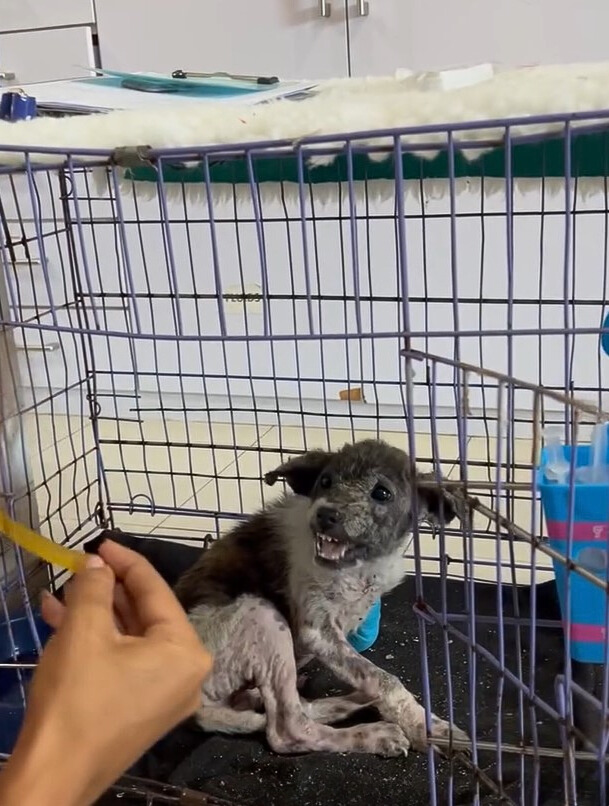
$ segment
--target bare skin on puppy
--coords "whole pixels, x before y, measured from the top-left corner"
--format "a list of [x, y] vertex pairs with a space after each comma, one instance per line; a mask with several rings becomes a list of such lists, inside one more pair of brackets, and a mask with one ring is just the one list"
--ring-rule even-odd
[[[405, 754], [411, 745], [422, 750], [428, 743], [424, 709], [399, 680], [353, 650], [346, 639], [379, 596], [395, 587], [403, 577], [403, 556], [417, 518], [449, 522], [455, 515], [454, 502], [440, 489], [417, 483], [421, 478], [403, 452], [380, 441], [366, 440], [335, 452], [313, 451], [293, 459], [265, 476], [270, 485], [283, 478], [293, 491], [265, 510], [254, 515], [208, 549], [178, 583], [176, 591], [198, 633], [215, 657], [213, 672], [204, 684], [198, 721], [205, 730], [238, 733], [265, 731], [270, 746], [278, 753], [317, 751], [370, 753], [386, 756]], [[324, 698], [307, 703], [298, 693], [298, 673], [313, 657], [321, 661], [354, 690], [349, 696]], [[333, 726], [371, 702], [378, 710], [382, 721], [345, 728]], [[431, 726], [431, 738], [468, 739], [463, 732], [434, 716]]]
[[[327, 725], [343, 720], [366, 704], [362, 697], [329, 697], [309, 703], [300, 698], [297, 688], [297, 671], [292, 636], [287, 624], [272, 605], [256, 597], [246, 595], [220, 610], [204, 605], [191, 611], [191, 620], [197, 630], [205, 634], [218, 631], [218, 618], [232, 637], [217, 647], [207, 645], [214, 654], [214, 672], [203, 686], [203, 706], [197, 719], [204, 730], [237, 733], [265, 731], [271, 748], [277, 753], [299, 753], [307, 751], [364, 752], [390, 756], [403, 754], [408, 748], [408, 741], [399, 727], [382, 722], [339, 730]], [[263, 710], [237, 710], [229, 705], [232, 692], [243, 683], [244, 678], [256, 686]], [[257, 698], [253, 698], [251, 705], [257, 705]], [[210, 629], [212, 619], [216, 626]]]

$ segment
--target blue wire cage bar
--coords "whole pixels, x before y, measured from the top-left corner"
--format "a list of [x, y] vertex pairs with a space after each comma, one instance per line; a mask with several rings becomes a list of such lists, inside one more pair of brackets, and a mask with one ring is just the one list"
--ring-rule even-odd
[[[467, 516], [434, 534], [421, 525], [403, 562], [415, 582], [415, 599], [403, 598], [404, 619], [415, 619], [416, 643], [397, 648], [411, 664], [425, 706], [468, 729], [473, 744], [447, 763], [430, 750], [421, 762], [426, 766], [426, 803], [445, 804], [470, 803], [536, 804], [605, 802], [609, 670], [606, 639], [600, 662], [584, 665], [571, 657], [569, 596], [582, 579], [607, 598], [606, 570], [595, 574], [577, 564], [569, 538], [562, 553], [547, 540], [537, 473], [544, 426], [560, 424], [568, 445], [585, 445], [594, 424], [608, 416], [609, 357], [598, 348], [607, 311], [609, 235], [609, 112], [306, 138], [296, 144], [271, 142], [183, 149], [73, 150], [0, 148], [0, 504], [13, 516], [64, 544], [79, 546], [105, 528], [203, 546], [278, 493], [263, 485], [263, 475], [291, 454], [373, 436], [400, 446], [463, 500]], [[62, 569], [47, 568], [3, 541], [0, 563], [0, 752], [9, 754], [20, 723], [30, 673], [47, 636], [36, 607], [39, 588], [63, 584]], [[561, 612], [543, 610], [540, 590], [555, 589], [554, 569], [561, 567]], [[550, 684], [539, 669], [553, 667]]]

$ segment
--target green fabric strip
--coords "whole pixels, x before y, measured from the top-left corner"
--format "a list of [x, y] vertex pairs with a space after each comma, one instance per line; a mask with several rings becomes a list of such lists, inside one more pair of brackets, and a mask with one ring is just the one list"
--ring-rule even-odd
[[[555, 178], [565, 176], [565, 142], [561, 137], [534, 144], [519, 144], [512, 147], [512, 175], [516, 178]], [[606, 177], [609, 163], [609, 131], [573, 135], [571, 151], [571, 177]], [[457, 151], [455, 158], [455, 174], [457, 178], [505, 178], [506, 149], [497, 148], [472, 161], [467, 160]], [[298, 165], [294, 154], [283, 157], [255, 159], [254, 164], [255, 176], [257, 183], [280, 182], [298, 182]], [[440, 152], [432, 161], [409, 154], [403, 155], [403, 172], [405, 180], [430, 179], [447, 179], [449, 174], [448, 156], [446, 152]], [[355, 155], [353, 159], [353, 173], [355, 181], [394, 180], [394, 161], [391, 157], [381, 162], [373, 162], [364, 155]], [[249, 184], [247, 164], [243, 158], [210, 164], [211, 183]], [[304, 177], [307, 184], [347, 182], [347, 158], [339, 155], [330, 166], [304, 167]], [[190, 167], [164, 165], [164, 181], [190, 184], [204, 182], [203, 168], [199, 165]], [[137, 181], [157, 182], [156, 168], [147, 166], [127, 170], [127, 178]]]

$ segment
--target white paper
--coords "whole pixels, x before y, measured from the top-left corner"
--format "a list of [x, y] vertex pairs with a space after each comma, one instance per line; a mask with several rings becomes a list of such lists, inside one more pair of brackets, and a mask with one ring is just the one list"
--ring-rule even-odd
[[60, 110], [66, 107], [89, 112], [105, 112], [119, 109], [126, 110], [149, 108], [157, 108], [161, 106], [190, 106], [204, 104], [212, 104], [253, 105], [307, 91], [315, 87], [314, 83], [302, 81], [282, 81], [280, 87], [271, 87], [267, 90], [241, 94], [204, 98], [176, 93], [153, 93], [98, 85], [82, 80], [72, 80], [23, 85], [22, 89], [46, 107]]

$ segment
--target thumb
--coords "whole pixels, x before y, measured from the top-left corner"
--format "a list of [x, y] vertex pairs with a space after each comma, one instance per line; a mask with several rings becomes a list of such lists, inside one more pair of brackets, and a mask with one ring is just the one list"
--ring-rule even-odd
[[77, 573], [71, 583], [66, 596], [66, 610], [65, 619], [74, 622], [83, 621], [90, 627], [97, 629], [109, 628], [114, 631], [113, 610], [113, 598], [115, 582], [114, 572], [97, 556], [93, 555], [87, 558], [84, 569]]

